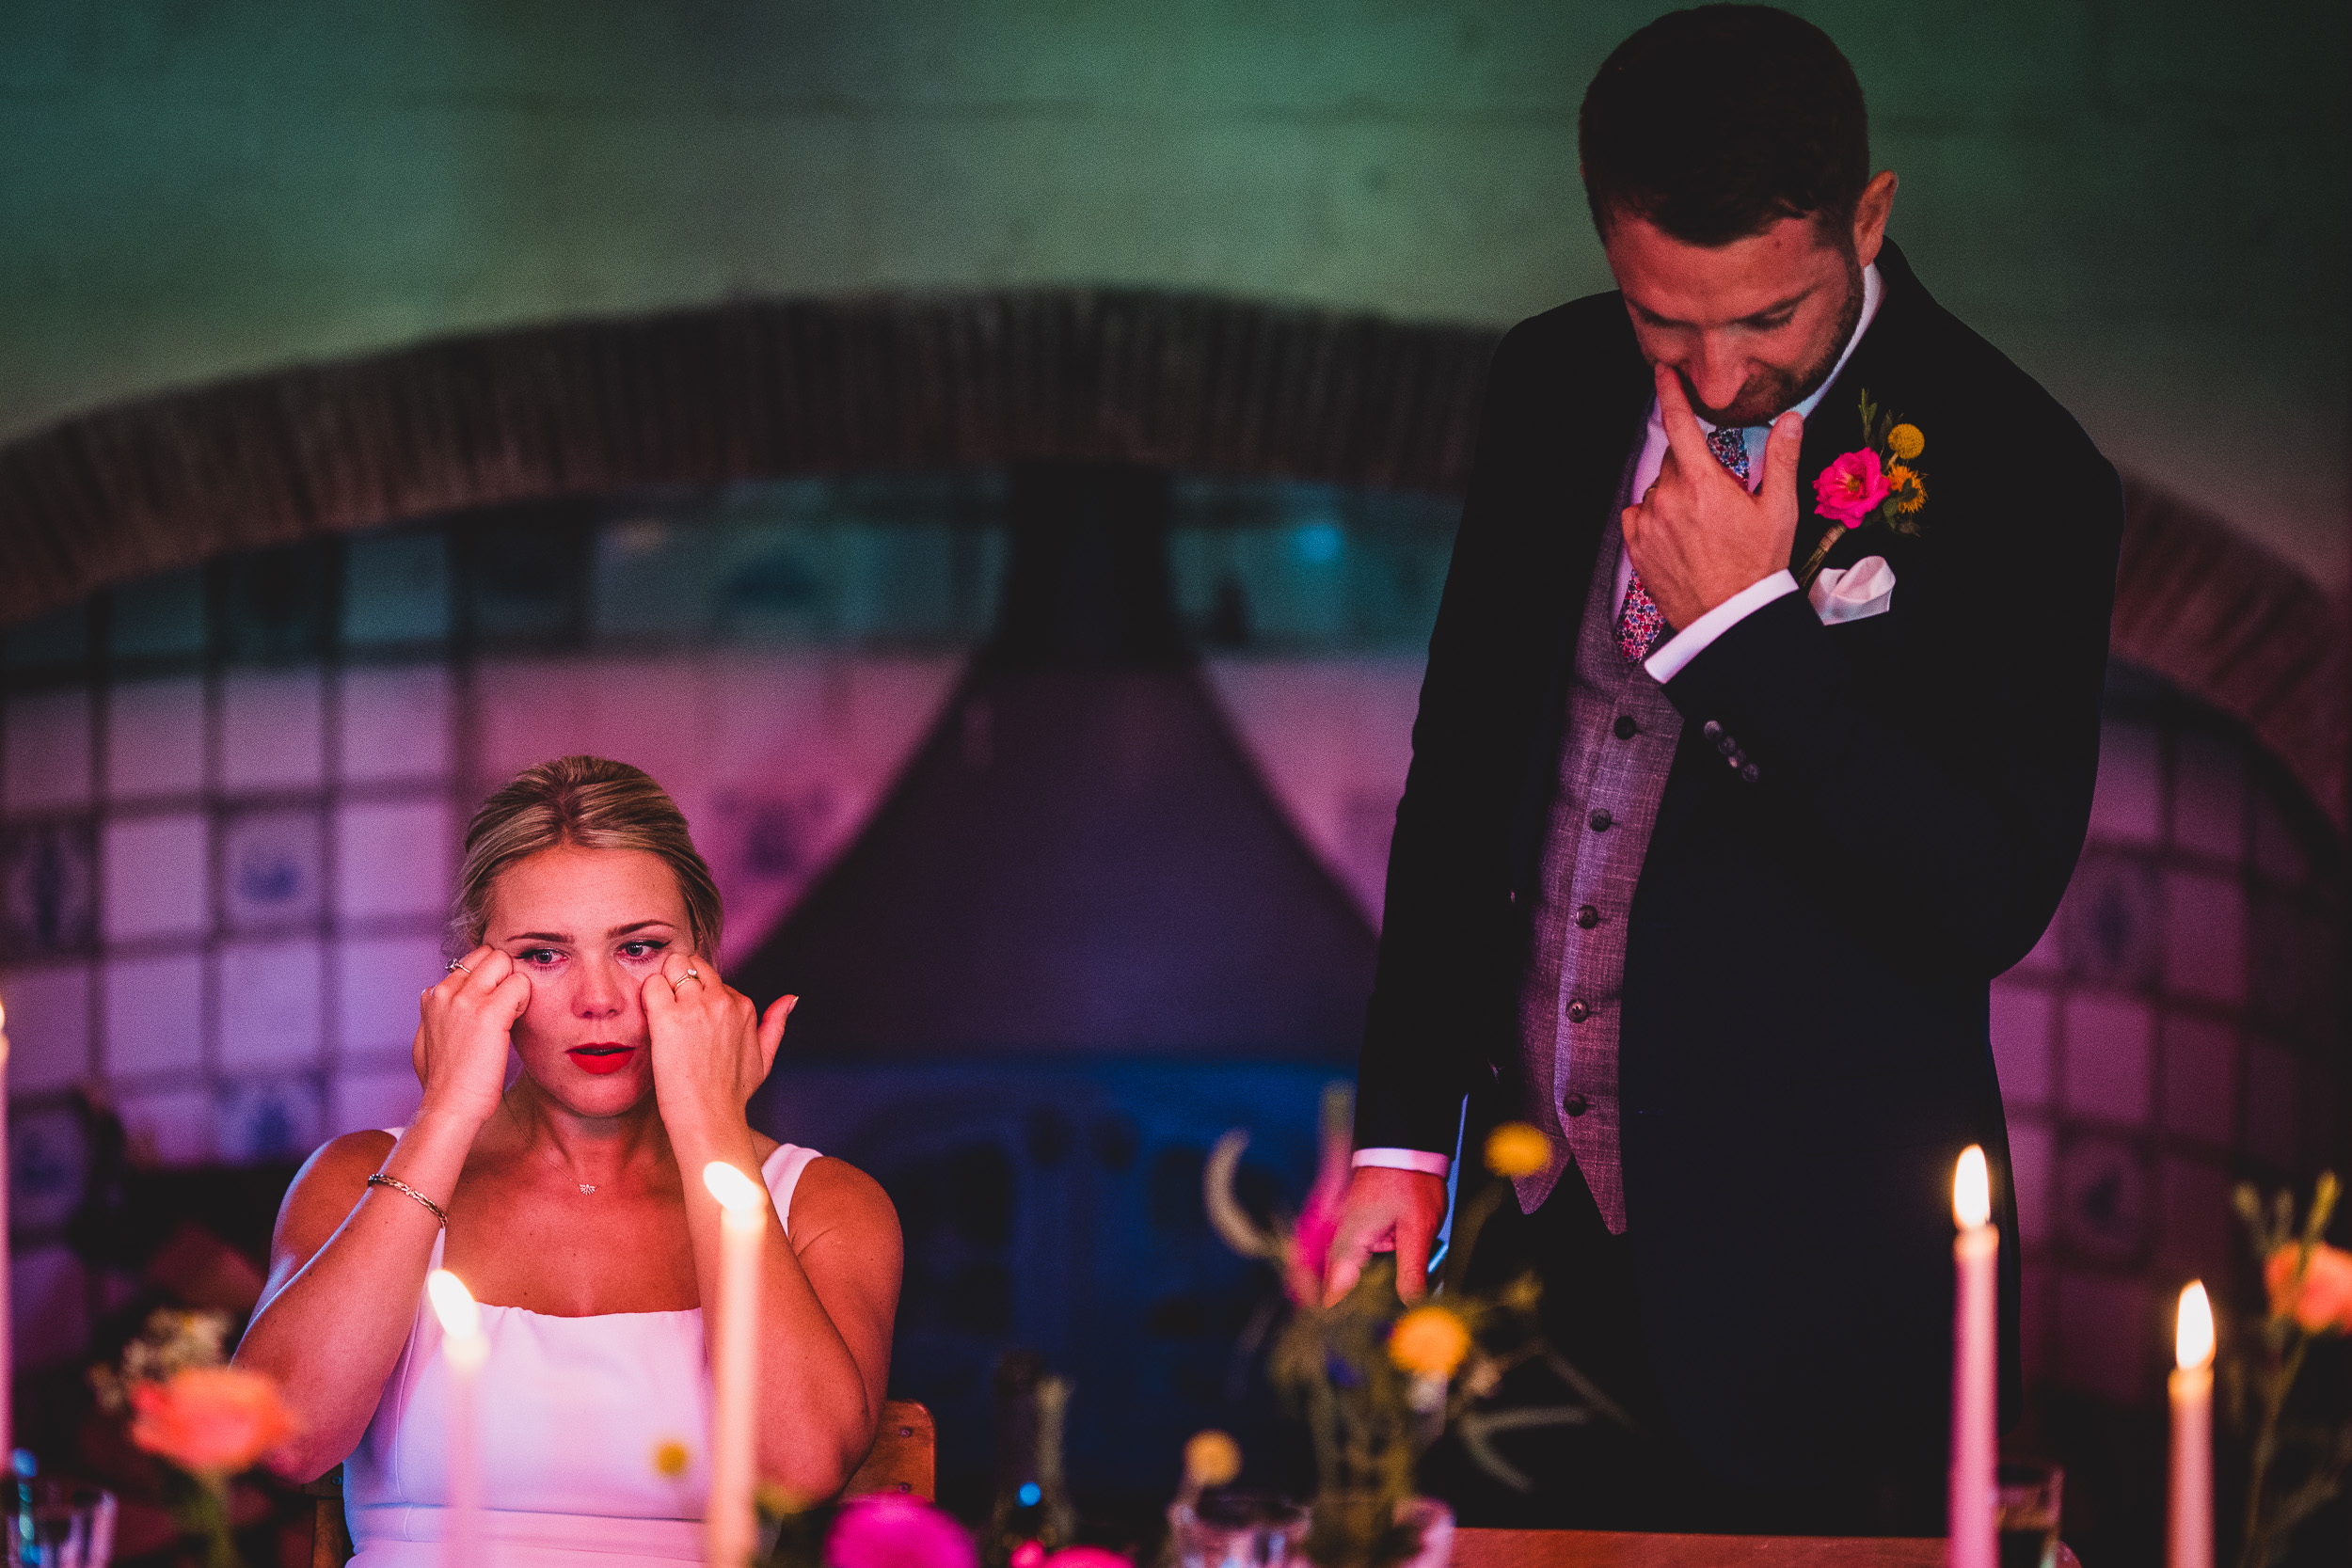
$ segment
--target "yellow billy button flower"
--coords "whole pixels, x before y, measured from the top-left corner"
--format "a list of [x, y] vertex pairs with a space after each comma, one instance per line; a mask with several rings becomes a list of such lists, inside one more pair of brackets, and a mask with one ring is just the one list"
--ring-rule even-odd
[[1429, 1303], [1409, 1310], [1393, 1324], [1389, 1342], [1390, 1358], [1398, 1369], [1420, 1377], [1449, 1378], [1467, 1355], [1471, 1344], [1469, 1328], [1460, 1317], [1446, 1307]]
[[1544, 1170], [1551, 1157], [1550, 1140], [1536, 1128], [1522, 1122], [1507, 1122], [1496, 1128], [1487, 1137], [1485, 1152], [1486, 1165], [1495, 1174], [1508, 1178], [1523, 1178]]
[[1188, 1482], [1197, 1487], [1205, 1488], [1228, 1485], [1240, 1474], [1242, 1456], [1238, 1445], [1232, 1436], [1222, 1431], [1208, 1429], [1198, 1433], [1187, 1441], [1184, 1452], [1184, 1473]]
[[1904, 461], [1915, 460], [1924, 451], [1924, 434], [1915, 425], [1904, 423], [1894, 426], [1887, 436], [1887, 444], [1894, 456]]
[[671, 1437], [656, 1444], [652, 1455], [652, 1464], [656, 1473], [666, 1479], [676, 1480], [685, 1474], [691, 1463], [691, 1452], [682, 1441]]

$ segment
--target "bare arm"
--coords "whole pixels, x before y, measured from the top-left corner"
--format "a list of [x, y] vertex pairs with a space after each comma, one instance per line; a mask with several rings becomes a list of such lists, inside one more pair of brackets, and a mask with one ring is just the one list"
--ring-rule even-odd
[[[901, 1242], [894, 1209], [873, 1180], [836, 1160], [818, 1160], [804, 1172], [792, 1200], [792, 1237], [770, 1209], [761, 1302], [763, 1323], [758, 1433], [759, 1471], [804, 1498], [828, 1498], [841, 1488], [872, 1445], [882, 1407], [901, 1266]], [[794, 998], [779, 1000], [762, 1020], [747, 998], [718, 981], [708, 961], [680, 955], [645, 982], [643, 998], [651, 1028], [658, 1101], [681, 1172], [701, 1300], [720, 1301], [721, 1212], [700, 1177], [707, 1163], [724, 1160], [757, 1180], [759, 1162], [743, 1108], [772, 1063]], [[698, 967], [709, 983], [683, 979], [688, 967]]]
[[299, 1172], [283, 1203], [273, 1238], [270, 1275], [262, 1300], [235, 1355], [236, 1362], [274, 1376], [301, 1427], [297, 1435], [267, 1458], [270, 1467], [289, 1479], [308, 1480], [325, 1472], [357, 1448], [406, 1339], [440, 1226], [424, 1205], [399, 1190], [367, 1184], [377, 1170], [416, 1189], [447, 1210], [481, 1124], [497, 1103], [504, 1071], [507, 1032], [529, 998], [529, 984], [503, 955], [480, 948], [467, 958], [471, 972], [454, 972], [425, 993], [414, 1054], [425, 1096], [416, 1122], [396, 1141], [378, 1132], [348, 1134], [323, 1147]]

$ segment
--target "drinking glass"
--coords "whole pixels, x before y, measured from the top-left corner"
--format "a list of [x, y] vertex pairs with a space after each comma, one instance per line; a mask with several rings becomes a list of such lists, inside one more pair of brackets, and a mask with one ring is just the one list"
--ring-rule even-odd
[[1294, 1559], [1303, 1560], [1303, 1547], [1311, 1521], [1308, 1508], [1269, 1493], [1214, 1488], [1203, 1491], [1195, 1504], [1178, 1503], [1168, 1511], [1175, 1558], [1181, 1568], [1280, 1568]]
[[2001, 1568], [2058, 1568], [2060, 1560], [2059, 1531], [2063, 1474], [2062, 1467], [2044, 1464], [2004, 1464], [1998, 1467], [1996, 1478], [1996, 1514]]
[[7, 1557], [8, 1568], [106, 1568], [111, 1557], [118, 1502], [112, 1493], [93, 1486], [47, 1478], [19, 1480], [16, 1505], [9, 1518]]

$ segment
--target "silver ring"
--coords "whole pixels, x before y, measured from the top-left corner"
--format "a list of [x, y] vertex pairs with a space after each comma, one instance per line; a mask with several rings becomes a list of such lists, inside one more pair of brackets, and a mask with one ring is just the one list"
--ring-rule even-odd
[[471, 974], [470, 969], [460, 960], [453, 958], [448, 965], [445, 973], [451, 973], [463, 972]]

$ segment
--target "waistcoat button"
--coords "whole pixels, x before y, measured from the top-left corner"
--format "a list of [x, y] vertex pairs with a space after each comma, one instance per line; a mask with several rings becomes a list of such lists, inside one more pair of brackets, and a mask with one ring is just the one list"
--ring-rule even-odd
[[1639, 732], [1639, 724], [1630, 715], [1621, 715], [1615, 719], [1613, 728], [1616, 737], [1622, 740], [1627, 740], [1635, 736]]
[[1590, 1010], [1586, 1004], [1580, 1000], [1571, 1002], [1566, 1010], [1569, 1022], [1580, 1023], [1589, 1018]]
[[1607, 832], [1613, 824], [1613, 819], [1611, 813], [1606, 808], [1593, 810], [1588, 819], [1591, 829], [1596, 832]]
[[1581, 907], [1576, 917], [1576, 922], [1579, 927], [1587, 930], [1594, 928], [1599, 923], [1600, 915], [1597, 908], [1588, 904]]
[[1564, 1102], [1563, 1109], [1569, 1117], [1576, 1117], [1582, 1116], [1589, 1108], [1589, 1101], [1584, 1095], [1579, 1093], [1570, 1095]]

